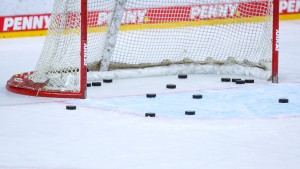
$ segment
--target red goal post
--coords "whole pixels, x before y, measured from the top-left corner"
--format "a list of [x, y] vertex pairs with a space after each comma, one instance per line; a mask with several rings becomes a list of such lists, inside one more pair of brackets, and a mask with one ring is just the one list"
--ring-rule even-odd
[[65, 92], [61, 91], [45, 91], [41, 89], [46, 85], [47, 81], [43, 83], [35, 83], [31, 80], [27, 78], [34, 72], [23, 73], [21, 74], [17, 74], [11, 77], [11, 79], [7, 82], [6, 89], [9, 91], [20, 94], [34, 96], [48, 97], [65, 98], [78, 98], [85, 99], [87, 96], [87, 45], [87, 41], [88, 15], [87, 4], [88, 0], [81, 0], [81, 13], [80, 18], [81, 22], [80, 37], [80, 82], [80, 90], [76, 92], [72, 91]]
[[274, 0], [273, 7], [273, 22], [272, 39], [272, 76], [271, 74], [272, 82], [274, 83], [278, 83], [278, 77], [279, 53], [279, 1], [281, 0]]

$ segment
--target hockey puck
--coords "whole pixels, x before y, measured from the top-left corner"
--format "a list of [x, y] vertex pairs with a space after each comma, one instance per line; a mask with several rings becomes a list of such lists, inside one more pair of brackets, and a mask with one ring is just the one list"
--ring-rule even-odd
[[280, 100], [279, 98], [279, 103], [288, 103], [290, 101], [288, 99], [282, 98]]
[[204, 97], [200, 94], [194, 94], [193, 97], [193, 99], [202, 99]]
[[232, 79], [232, 82], [236, 82], [238, 80], [242, 80], [240, 79]]
[[190, 111], [185, 111], [185, 115], [195, 115], [195, 111], [194, 111], [188, 110]]
[[245, 79], [245, 83], [254, 83], [254, 79]]
[[177, 76], [179, 77], [177, 78], [182, 79], [187, 79], [188, 75], [185, 74], [181, 74]]
[[106, 83], [112, 83], [114, 81], [111, 79], [103, 79], [103, 82]]
[[101, 86], [101, 82], [92, 82], [92, 86]]
[[91, 87], [91, 83], [87, 83], [87, 87]]
[[243, 80], [238, 80], [237, 79], [236, 84], [245, 84], [245, 81]]
[[157, 115], [154, 113], [145, 113], [145, 117], [155, 117]]
[[156, 94], [152, 93], [146, 94], [146, 97], [149, 98], [155, 98], [156, 96]]
[[229, 78], [221, 78], [221, 82], [230, 82], [232, 80]]
[[171, 89], [175, 89], [176, 87], [176, 85], [174, 84], [168, 84], [167, 83], [166, 88]]
[[67, 105], [66, 108], [68, 110], [76, 110], [76, 106], [74, 105]]

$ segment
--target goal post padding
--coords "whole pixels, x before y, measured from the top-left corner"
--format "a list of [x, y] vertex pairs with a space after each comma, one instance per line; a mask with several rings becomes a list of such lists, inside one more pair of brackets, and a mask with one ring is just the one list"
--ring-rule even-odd
[[[107, 77], [132, 77], [175, 74], [182, 73], [210, 73], [243, 75], [267, 79], [273, 79], [275, 83], [278, 78], [278, 34], [278, 0], [242, 0], [238, 1], [230, 0], [184, 0], [178, 1], [164, 0], [82, 0], [56, 0], [52, 15], [48, 33], [41, 56], [34, 71], [26, 76], [29, 81], [38, 84], [44, 84], [38, 91], [48, 93], [78, 93], [82, 99], [86, 96], [86, 79], [91, 80]], [[19, 84], [13, 87], [31, 90], [28, 86], [23, 87]], [[91, 71], [86, 75], [87, 68]]]

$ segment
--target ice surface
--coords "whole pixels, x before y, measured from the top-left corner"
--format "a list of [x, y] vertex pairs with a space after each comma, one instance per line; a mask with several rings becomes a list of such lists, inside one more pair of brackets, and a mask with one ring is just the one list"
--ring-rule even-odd
[[55, 0], [1, 0], [0, 5], [0, 16], [8, 16], [34, 14], [38, 14], [51, 13], [53, 7], [54, 1]]
[[[300, 165], [300, 66], [300, 52], [299, 48], [300, 40], [300, 21], [281, 22], [280, 49], [279, 84], [274, 84], [256, 78], [255, 84], [237, 85], [230, 83], [221, 83], [220, 78], [227, 75], [191, 75], [187, 80], [180, 80], [175, 76], [171, 76], [125, 79], [118, 79], [110, 84], [104, 84], [100, 87], [89, 88], [87, 100], [41, 98], [17, 95], [4, 90], [6, 82], [13, 74], [33, 70], [40, 54], [44, 38], [0, 39], [0, 168], [37, 169], [64, 169], [68, 168], [85, 169], [101, 168], [110, 169], [117, 169], [121, 168], [130, 169], [181, 169], [185, 168], [196, 169], [202, 168], [217, 169], [230, 169], [234, 168], [245, 169], [264, 169], [268, 168], [277, 169], [298, 169]], [[142, 117], [146, 111], [154, 111], [158, 114], [155, 119]], [[196, 109], [196, 116], [183, 116], [185, 109]], [[76, 104], [78, 108], [75, 112], [65, 110], [65, 105]], [[290, 98], [290, 104], [278, 104], [278, 99], [283, 97]], [[178, 84], [176, 90], [166, 90], [165, 85], [170, 83]], [[191, 95], [197, 93], [203, 94], [203, 100], [192, 100]], [[157, 99], [145, 99], [145, 93], [157, 93]]]

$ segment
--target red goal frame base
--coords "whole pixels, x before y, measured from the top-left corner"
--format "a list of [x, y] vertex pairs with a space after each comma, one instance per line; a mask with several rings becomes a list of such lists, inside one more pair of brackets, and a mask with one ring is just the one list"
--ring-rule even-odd
[[6, 88], [9, 91], [18, 94], [26, 95], [31, 96], [50, 97], [59, 98], [85, 98], [85, 96], [84, 92], [72, 92], [52, 91], [46, 91], [42, 89], [45, 85], [46, 85], [47, 81], [43, 83], [35, 83], [27, 78], [28, 74], [32, 74], [32, 72], [29, 73], [17, 74], [13, 76], [7, 81]]

